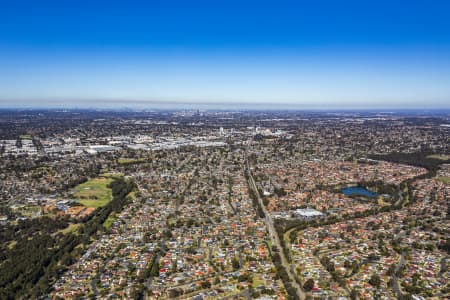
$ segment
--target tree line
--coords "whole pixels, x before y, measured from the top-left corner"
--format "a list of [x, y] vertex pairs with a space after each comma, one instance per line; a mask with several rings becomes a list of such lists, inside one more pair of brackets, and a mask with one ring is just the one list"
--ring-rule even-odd
[[63, 272], [81, 256], [90, 243], [91, 239], [95, 237], [104, 230], [103, 223], [112, 211], [119, 213], [130, 199], [126, 196], [136, 187], [134, 181], [116, 177], [109, 186], [112, 190], [113, 199], [105, 206], [97, 209], [92, 215], [84, 219], [77, 232], [64, 234], [55, 231], [64, 228], [67, 220], [44, 218], [39, 221], [30, 220], [19, 224], [17, 229], [12, 232], [10, 228], [1, 232], [2, 241], [10, 239], [13, 232], [29, 232], [22, 237], [14, 240], [16, 244], [10, 249], [6, 248], [2, 254], [3, 261], [0, 265], [0, 299], [8, 299], [27, 298], [35, 299], [49, 292], [52, 284], [61, 276]]

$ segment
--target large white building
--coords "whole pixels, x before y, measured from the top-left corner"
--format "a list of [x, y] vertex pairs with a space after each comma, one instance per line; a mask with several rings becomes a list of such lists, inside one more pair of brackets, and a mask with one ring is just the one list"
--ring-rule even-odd
[[294, 214], [298, 217], [307, 219], [312, 218], [319, 217], [323, 216], [323, 213], [317, 210], [309, 208], [305, 208], [307, 209], [296, 209], [294, 212]]

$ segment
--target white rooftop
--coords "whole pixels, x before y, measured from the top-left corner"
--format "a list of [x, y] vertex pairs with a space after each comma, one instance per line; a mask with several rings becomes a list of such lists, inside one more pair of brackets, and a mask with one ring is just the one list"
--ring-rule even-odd
[[324, 214], [314, 209], [308, 208], [304, 209], [296, 209], [295, 212], [298, 215], [306, 217], [322, 216]]

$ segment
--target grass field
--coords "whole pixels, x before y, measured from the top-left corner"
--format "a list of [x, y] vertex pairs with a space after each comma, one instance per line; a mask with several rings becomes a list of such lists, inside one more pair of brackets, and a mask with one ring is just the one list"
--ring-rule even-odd
[[18, 242], [14, 240], [10, 242], [7, 246], [9, 250], [13, 249], [14, 247], [17, 243]]
[[450, 177], [446, 176], [439, 176], [437, 177], [436, 178], [436, 179], [441, 181], [445, 183], [446, 184], [450, 184]]
[[142, 163], [146, 161], [146, 159], [142, 158], [137, 159], [131, 158], [119, 158], [118, 161], [119, 164], [133, 164]]
[[383, 197], [378, 197], [377, 200], [378, 205], [381, 206], [389, 205], [389, 203], [386, 203], [383, 199]]
[[124, 174], [123, 173], [115, 172], [104, 172], [106, 173], [102, 173], [98, 176], [100, 177], [109, 178], [119, 178], [124, 176]]
[[76, 190], [75, 197], [78, 199], [79, 203], [83, 204], [84, 206], [97, 208], [106, 205], [112, 198], [112, 191], [108, 187], [109, 183], [113, 182], [113, 178], [98, 177], [100, 178], [89, 179], [91, 180], [79, 185], [74, 189]]
[[432, 154], [434, 155], [430, 155], [426, 157], [428, 158], [431, 158], [443, 160], [448, 160], [450, 159], [450, 155]]
[[114, 214], [110, 214], [103, 224], [103, 226], [107, 229], [109, 229], [112, 224], [113, 223], [117, 220], [117, 216]]
[[19, 210], [22, 215], [26, 217], [31, 217], [39, 213], [41, 210], [40, 206], [27, 206], [25, 207], [19, 209]]
[[64, 233], [62, 234], [72, 233], [77, 234], [77, 230], [81, 224], [77, 223], [75, 224], [71, 224], [67, 227], [64, 229], [58, 231], [57, 233]]

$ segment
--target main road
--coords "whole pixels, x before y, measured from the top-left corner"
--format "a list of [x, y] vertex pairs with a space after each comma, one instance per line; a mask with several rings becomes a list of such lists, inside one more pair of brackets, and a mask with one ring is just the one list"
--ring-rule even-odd
[[245, 149], [245, 166], [247, 170], [248, 175], [251, 188], [253, 189], [265, 217], [265, 222], [268, 229], [272, 244], [278, 248], [282, 266], [286, 271], [288, 275], [291, 284], [296, 290], [297, 294], [301, 300], [306, 299], [305, 294], [295, 278], [295, 276], [292, 271], [289, 264], [282, 247], [281, 246], [280, 239], [275, 228], [273, 220], [270, 214], [267, 210], [262, 200], [251, 172], [247, 156], [247, 152]]
[[398, 282], [398, 274], [397, 276], [398, 271], [402, 268], [405, 263], [405, 256], [404, 252], [402, 252], [399, 264], [397, 265], [392, 276], [393, 281], [392, 282], [392, 288], [397, 297], [399, 298], [402, 296], [403, 296], [400, 286]]

